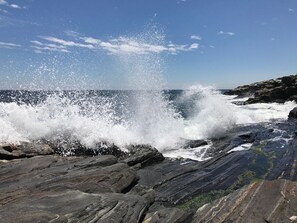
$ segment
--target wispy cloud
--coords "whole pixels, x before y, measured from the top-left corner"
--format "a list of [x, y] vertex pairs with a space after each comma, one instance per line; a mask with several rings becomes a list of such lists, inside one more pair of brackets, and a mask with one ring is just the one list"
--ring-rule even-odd
[[0, 48], [13, 49], [21, 47], [21, 45], [7, 42], [0, 42]]
[[229, 36], [233, 36], [236, 34], [233, 32], [228, 32], [220, 31], [216, 34], [221, 35]]
[[40, 42], [40, 41], [35, 40], [33, 41], [29, 41], [34, 45], [31, 45], [31, 46], [37, 54], [38, 53], [42, 53], [47, 51], [54, 52], [61, 52], [65, 53], [70, 52], [65, 46], [61, 45], [54, 44], [50, 43], [48, 44]]
[[88, 43], [92, 42], [96, 44], [101, 48], [107, 51], [112, 54], [139, 54], [158, 53], [167, 52], [172, 54], [176, 54], [181, 51], [190, 51], [199, 47], [199, 43], [194, 43], [191, 45], [182, 45], [170, 43], [166, 45], [154, 44], [144, 42], [135, 40], [133, 38], [121, 37], [107, 41], [102, 41], [98, 39], [95, 39], [91, 37], [88, 37], [84, 40]]
[[184, 3], [188, 0], [178, 0], [177, 3], [178, 4]]
[[40, 51], [50, 51], [69, 52], [71, 48], [76, 47], [80, 48], [84, 48], [92, 50], [103, 50], [110, 54], [139, 54], [159, 53], [166, 52], [174, 55], [182, 51], [191, 51], [199, 48], [199, 44], [195, 43], [182, 45], [170, 43], [166, 45], [147, 43], [143, 41], [139, 41], [132, 38], [124, 37], [120, 36], [120, 37], [107, 40], [103, 40], [92, 37], [78, 37], [78, 33], [75, 33], [75, 41], [66, 40], [58, 38], [51, 36], [39, 36], [44, 41], [42, 42], [34, 40], [30, 42], [33, 44], [32, 47]]
[[294, 12], [294, 9], [290, 8], [288, 8], [289, 13], [290, 12]]
[[202, 40], [202, 38], [198, 35], [192, 35], [191, 34], [190, 39], [197, 40]]
[[50, 42], [56, 43], [61, 45], [63, 46], [76, 47], [80, 47], [85, 48], [94, 49], [94, 46], [89, 44], [75, 43], [77, 42], [69, 41], [65, 40], [50, 36], [41, 36], [41, 38]]
[[8, 11], [3, 9], [0, 9], [0, 12], [7, 13], [8, 13]]
[[0, 5], [4, 5], [8, 7], [14, 8], [15, 9], [19, 9], [24, 8], [14, 3], [11, 3], [11, 4], [7, 2], [9, 1], [5, 0], [0, 0]]
[[67, 30], [63, 32], [67, 35], [67, 36], [76, 38], [80, 36], [80, 33], [77, 32], [72, 30]]

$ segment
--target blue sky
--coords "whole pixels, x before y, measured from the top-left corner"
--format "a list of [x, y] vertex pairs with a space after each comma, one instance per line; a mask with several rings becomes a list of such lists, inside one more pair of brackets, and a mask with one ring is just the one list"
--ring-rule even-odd
[[[85, 88], [120, 88], [121, 76], [121, 69], [115, 59], [117, 55], [124, 53], [139, 54], [158, 54], [164, 59], [164, 76], [169, 88], [182, 88], [195, 83], [215, 85], [219, 88], [228, 88], [247, 83], [297, 73], [297, 0], [291, 0], [166, 0], [6, 0], [0, 0], [0, 89], [37, 87], [46, 88], [50, 85], [57, 88], [61, 82], [68, 88], [79, 86]], [[146, 35], [150, 37], [150, 29], [159, 33], [164, 39], [155, 41], [150, 38], [142, 38], [140, 42], [135, 42], [134, 36]]]

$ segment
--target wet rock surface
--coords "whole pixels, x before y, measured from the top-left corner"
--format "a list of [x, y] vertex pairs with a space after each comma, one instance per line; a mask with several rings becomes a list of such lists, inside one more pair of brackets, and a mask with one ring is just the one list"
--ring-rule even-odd
[[[240, 126], [229, 132], [225, 138], [213, 139], [206, 155], [212, 158], [201, 162], [185, 159], [172, 159], [166, 158], [154, 148], [146, 145], [128, 146], [124, 152], [114, 153], [115, 150], [106, 148], [105, 152], [109, 151], [111, 155], [104, 155], [94, 154], [79, 147], [80, 152], [71, 156], [63, 156], [49, 145], [43, 144], [24, 143], [18, 146], [8, 145], [0, 145], [1, 154], [7, 153], [11, 156], [0, 156], [0, 219], [4, 222], [142, 222], [150, 223], [159, 222], [289, 222], [296, 215], [297, 145], [296, 131], [297, 123], [293, 121], [281, 121], [283, 122], [262, 123], [245, 126]], [[205, 144], [205, 142], [193, 140], [189, 145], [184, 147], [185, 150], [193, 145]], [[244, 149], [232, 151], [239, 146]], [[10, 154], [26, 154], [16, 156]], [[241, 147], [248, 144], [250, 147]]]
[[271, 102], [284, 103], [285, 101], [294, 100], [296, 101], [297, 97], [297, 75], [292, 75], [290, 76], [286, 76], [279, 78], [260, 82], [252, 83], [254, 84], [240, 86], [232, 90], [225, 91], [225, 94], [232, 95], [237, 95], [241, 97], [248, 97], [250, 98], [244, 103], [248, 104], [257, 103], [266, 103]]

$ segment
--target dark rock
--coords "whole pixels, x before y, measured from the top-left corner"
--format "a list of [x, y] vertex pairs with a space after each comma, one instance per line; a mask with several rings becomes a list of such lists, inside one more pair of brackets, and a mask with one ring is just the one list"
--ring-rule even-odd
[[289, 97], [290, 102], [291, 101], [295, 101], [297, 104], [297, 94], [295, 95], [293, 95]]
[[119, 193], [123, 191], [136, 181], [138, 180], [135, 169], [134, 170], [124, 163], [117, 163], [117, 159], [113, 156], [103, 156], [83, 158], [84, 157], [73, 157], [65, 158], [49, 155], [41, 157], [41, 156], [28, 159], [21, 159], [2, 164], [0, 166], [0, 179], [1, 183], [0, 188], [0, 204], [3, 205], [19, 198], [27, 194], [36, 194], [45, 192], [58, 191], [62, 192], [68, 190], [77, 190], [90, 193]]
[[160, 163], [137, 170], [140, 179], [138, 184], [153, 187], [156, 193], [156, 201], [167, 202], [173, 204], [177, 204], [187, 200], [201, 193], [215, 189], [227, 188], [236, 181], [238, 175], [244, 172], [244, 168], [248, 163], [248, 156], [241, 156], [243, 154], [235, 153], [224, 155], [222, 154], [218, 157], [205, 162], [189, 161], [184, 162], [179, 160], [166, 160]]
[[273, 80], [273, 79], [265, 81], [253, 83], [254, 84], [240, 86], [232, 90], [226, 91], [225, 94], [231, 95], [233, 94], [250, 98], [244, 104], [261, 103], [268, 103], [270, 102], [283, 103], [288, 100], [295, 100], [297, 96], [297, 89], [296, 85], [297, 81], [297, 75], [290, 75], [292, 76], [287, 76]]
[[148, 145], [132, 145], [127, 148], [129, 152], [128, 155], [128, 157], [123, 161], [126, 163], [130, 166], [136, 165], [137, 164], [141, 164], [142, 166], [151, 165], [155, 163], [157, 163], [164, 160], [164, 156], [155, 148], [152, 147]]
[[137, 185], [134, 186], [128, 193], [128, 194], [132, 194], [139, 195], [146, 199], [148, 203], [149, 205], [150, 203], [150, 205], [154, 203], [155, 199], [155, 193], [153, 189], [152, 188], [137, 184]]
[[10, 223], [17, 222], [29, 223], [36, 222], [51, 222], [55, 223], [62, 222], [97, 222], [108, 223], [112, 222], [117, 223], [124, 223], [139, 222], [148, 206], [147, 202], [142, 196], [112, 193], [100, 194], [90, 194], [75, 190], [76, 191], [71, 190], [69, 191], [44, 193], [31, 195], [29, 194], [25, 195], [16, 202], [15, 202], [2, 206], [0, 210], [0, 218], [2, 222]]
[[208, 145], [207, 141], [203, 140], [186, 140], [184, 146], [185, 150], [187, 148], [196, 148], [202, 146]]
[[296, 107], [290, 111], [288, 117], [289, 120], [296, 120], [297, 118], [297, 107]]
[[54, 151], [49, 145], [43, 144], [30, 143], [26, 142], [23, 142], [17, 145], [13, 144], [1, 145], [0, 148], [0, 159], [7, 159], [5, 160], [17, 159], [27, 157], [31, 157], [41, 155], [49, 155], [54, 153]]
[[292, 217], [296, 216], [297, 210], [297, 199], [295, 195], [297, 192], [297, 183], [286, 180], [276, 180], [274, 181], [262, 181], [257, 183], [253, 183], [224, 197], [209, 204], [207, 204], [198, 209], [192, 222], [194, 223], [205, 222], [244, 222], [248, 223], [261, 222], [292, 222]]
[[101, 142], [96, 144], [94, 147], [90, 148], [83, 145], [78, 141], [73, 140], [75, 141], [55, 140], [57, 141], [47, 141], [48, 144], [50, 144], [57, 154], [64, 156], [87, 156], [108, 155], [113, 155], [119, 158], [124, 156], [127, 154], [117, 146], [111, 143], [105, 142]]
[[248, 132], [238, 135], [238, 139], [239, 137], [243, 142], [244, 143], [251, 143], [255, 141], [256, 133], [252, 132]]
[[289, 86], [293, 85], [296, 81], [296, 77], [295, 79], [294, 76], [285, 76], [281, 78], [281, 81], [284, 85]]

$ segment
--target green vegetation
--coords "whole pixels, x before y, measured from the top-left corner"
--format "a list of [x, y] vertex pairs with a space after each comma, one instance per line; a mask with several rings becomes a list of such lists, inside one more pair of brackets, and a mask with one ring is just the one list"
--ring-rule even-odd
[[233, 191], [225, 190], [213, 190], [209, 192], [201, 194], [186, 202], [177, 206], [177, 207], [187, 211], [194, 211], [198, 209], [200, 207], [207, 203], [209, 203], [215, 200], [227, 195]]
[[249, 166], [249, 170], [250, 170], [256, 173], [256, 178], [260, 178], [262, 179], [267, 177], [267, 176], [271, 171], [273, 167], [275, 158], [276, 158], [276, 154], [274, 151], [270, 152], [264, 152], [263, 149], [267, 144], [267, 142], [262, 142], [259, 146], [253, 149], [254, 153], [255, 151], [255, 156], [252, 162]]

